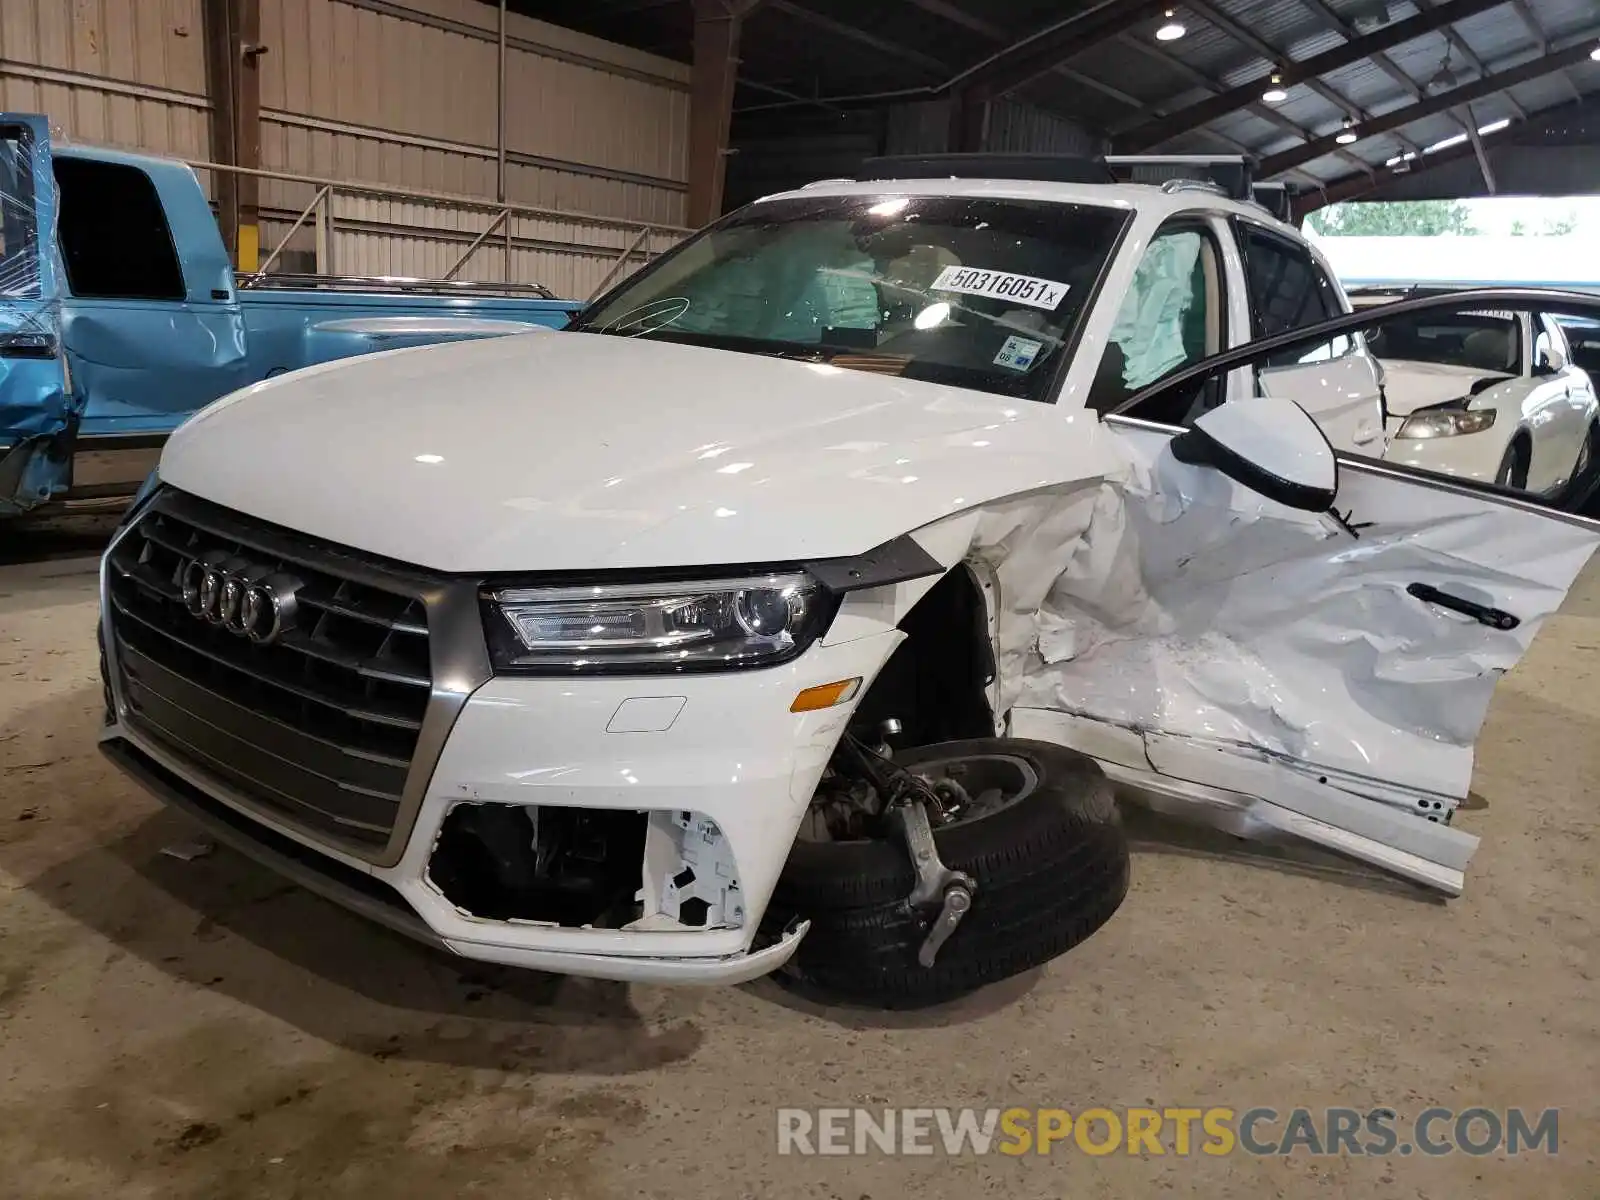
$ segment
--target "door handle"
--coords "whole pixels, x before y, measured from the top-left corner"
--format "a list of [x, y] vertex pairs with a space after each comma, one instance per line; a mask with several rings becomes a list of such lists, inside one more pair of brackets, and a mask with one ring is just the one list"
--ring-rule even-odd
[[1520, 618], [1508, 612], [1451, 594], [1431, 585], [1423, 583], [1411, 583], [1406, 589], [1408, 594], [1420, 600], [1472, 617], [1481, 624], [1505, 631], [1515, 630], [1520, 624]]

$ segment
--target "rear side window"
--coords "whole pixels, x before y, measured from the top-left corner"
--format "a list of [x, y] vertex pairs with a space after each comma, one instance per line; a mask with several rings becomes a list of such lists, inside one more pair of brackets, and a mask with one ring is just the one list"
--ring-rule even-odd
[[32, 156], [32, 134], [25, 126], [0, 126], [0, 295], [9, 298], [32, 298], [41, 294]]
[[[1304, 247], [1248, 224], [1240, 226], [1255, 336], [1268, 337], [1289, 332], [1344, 314], [1332, 282]], [[1271, 368], [1325, 360], [1349, 352], [1349, 339], [1343, 336], [1331, 344], [1308, 350], [1287, 351], [1262, 363], [1262, 367]]]
[[54, 162], [59, 194], [57, 234], [69, 288], [76, 297], [95, 298], [181, 300], [185, 295], [182, 273], [172, 236], [155, 187], [147, 172], [130, 165], [61, 157]]

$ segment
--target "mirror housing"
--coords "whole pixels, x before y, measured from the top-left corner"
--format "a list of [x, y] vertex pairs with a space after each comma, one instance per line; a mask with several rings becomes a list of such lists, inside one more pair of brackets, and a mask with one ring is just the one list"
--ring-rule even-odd
[[1306, 411], [1293, 401], [1270, 396], [1227, 402], [1195, 419], [1193, 427], [1171, 439], [1170, 448], [1177, 461], [1211, 468], [1268, 499], [1290, 508], [1317, 513], [1327, 512], [1336, 500], [1338, 479], [1338, 462], [1326, 435]]
[[1536, 341], [1535, 355], [1538, 371], [1543, 374], [1557, 374], [1566, 369], [1569, 364], [1561, 350], [1547, 333], [1540, 333]]

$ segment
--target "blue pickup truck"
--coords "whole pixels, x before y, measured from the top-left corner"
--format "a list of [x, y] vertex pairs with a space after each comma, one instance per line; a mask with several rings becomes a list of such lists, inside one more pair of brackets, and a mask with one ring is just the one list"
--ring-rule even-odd
[[235, 276], [207, 199], [194, 173], [182, 162], [98, 148], [51, 144], [46, 119], [37, 115], [0, 114], [0, 520], [59, 501], [84, 502], [126, 496], [148, 472], [163, 440], [188, 416], [223, 394], [270, 376], [331, 359], [402, 346], [561, 328], [582, 303], [555, 299], [543, 288], [410, 280], [356, 280], [321, 277]]

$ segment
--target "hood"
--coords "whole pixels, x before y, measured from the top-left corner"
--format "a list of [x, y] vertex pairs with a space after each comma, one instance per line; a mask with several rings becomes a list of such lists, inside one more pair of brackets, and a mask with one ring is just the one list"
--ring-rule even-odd
[[1382, 359], [1385, 376], [1385, 394], [1389, 415], [1396, 417], [1409, 416], [1418, 409], [1474, 396], [1472, 388], [1483, 380], [1498, 384], [1516, 377], [1504, 371], [1407, 360]]
[[160, 470], [163, 481], [226, 507], [352, 547], [441, 571], [494, 572], [749, 564], [857, 554], [944, 516], [992, 498], [1102, 474], [1109, 456], [1094, 414], [834, 367], [655, 341], [573, 333], [517, 336], [373, 354], [278, 377], [220, 400], [186, 423], [167, 443]]

